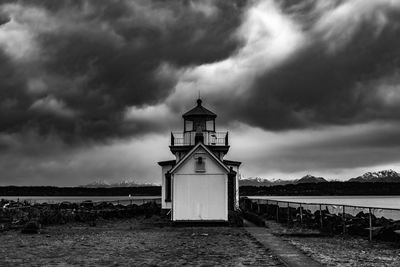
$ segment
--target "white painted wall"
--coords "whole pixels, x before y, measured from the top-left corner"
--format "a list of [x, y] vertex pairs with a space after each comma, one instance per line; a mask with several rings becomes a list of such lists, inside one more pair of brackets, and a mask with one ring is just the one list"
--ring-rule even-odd
[[173, 188], [173, 220], [228, 220], [227, 187], [227, 176], [226, 171], [207, 154], [201, 156], [205, 158], [206, 166], [206, 172], [202, 173], [195, 172], [195, 159], [196, 153], [205, 151], [200, 147], [180, 168], [175, 171], [172, 178]]
[[[235, 192], [236, 190], [235, 199], [235, 210], [239, 209], [239, 172], [238, 173], [237, 171], [236, 178], [236, 185]], [[239, 171], [239, 167], [238, 169], [237, 167], [238, 171]]]

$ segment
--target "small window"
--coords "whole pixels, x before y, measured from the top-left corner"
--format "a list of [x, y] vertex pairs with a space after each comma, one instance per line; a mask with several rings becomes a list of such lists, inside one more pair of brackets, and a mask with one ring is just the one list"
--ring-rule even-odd
[[193, 131], [193, 122], [191, 121], [185, 120], [185, 131]]
[[205, 166], [205, 158], [200, 156], [195, 159], [195, 171], [198, 172], [204, 172], [206, 171]]
[[214, 122], [213, 120], [209, 120], [207, 121], [206, 122], [206, 130], [208, 131], [212, 131], [216, 130], [214, 128]]
[[193, 122], [193, 130], [199, 132], [201, 132], [205, 130], [206, 128], [206, 122], [203, 120], [197, 120]]

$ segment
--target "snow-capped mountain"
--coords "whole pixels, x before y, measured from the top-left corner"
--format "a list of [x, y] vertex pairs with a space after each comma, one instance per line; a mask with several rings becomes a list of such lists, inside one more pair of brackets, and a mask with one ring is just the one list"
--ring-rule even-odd
[[110, 183], [106, 181], [102, 180], [100, 180], [84, 185], [80, 186], [82, 187], [93, 188], [100, 188], [119, 187], [132, 187], [151, 186], [159, 186], [158, 184], [148, 183], [136, 183], [135, 181], [131, 180], [125, 180], [120, 182], [114, 183]]
[[295, 182], [296, 184], [301, 183], [315, 183], [328, 182], [327, 180], [322, 177], [317, 177], [307, 174], [308, 175], [304, 176]]
[[95, 181], [86, 185], [81, 186], [83, 187], [94, 188], [106, 187], [109, 187], [110, 185], [111, 184], [103, 180], [97, 180], [99, 181]]
[[[328, 182], [325, 178], [321, 177], [311, 176], [313, 175], [308, 174], [299, 179], [289, 180], [271, 180], [260, 178], [260, 177], [244, 179], [240, 180], [239, 182], [241, 186], [271, 186], [291, 184], [311, 183], [315, 183]], [[349, 179], [348, 182], [376, 182], [387, 183], [400, 182], [400, 174], [393, 170], [384, 170], [376, 172], [368, 172], [358, 177]]]
[[273, 186], [290, 184], [307, 183], [315, 183], [326, 182], [328, 181], [321, 177], [316, 177], [309, 174], [299, 179], [291, 180], [280, 180], [282, 179], [272, 180], [264, 179], [259, 177], [253, 178], [243, 179], [239, 181], [241, 187], [242, 186]]
[[242, 186], [273, 186], [282, 185], [291, 184], [295, 183], [295, 180], [287, 180], [275, 179], [271, 180], [265, 179], [258, 177], [254, 178], [250, 178], [244, 179], [239, 180], [239, 185]]
[[400, 182], [400, 174], [393, 170], [382, 170], [384, 171], [374, 172], [368, 172], [362, 175], [355, 178], [352, 178], [347, 181], [352, 182]]
[[272, 182], [267, 179], [265, 179], [258, 177], [254, 177], [256, 178], [251, 178], [243, 179], [239, 180], [240, 187], [241, 186], [271, 186]]

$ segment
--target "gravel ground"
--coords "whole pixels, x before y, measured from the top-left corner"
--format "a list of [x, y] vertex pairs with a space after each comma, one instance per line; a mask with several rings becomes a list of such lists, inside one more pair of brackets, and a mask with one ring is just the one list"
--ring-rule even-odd
[[358, 238], [348, 237], [343, 238], [339, 237], [328, 237], [324, 238], [291, 238], [287, 241], [299, 248], [316, 260], [328, 266], [385, 266], [396, 267], [400, 266], [400, 252], [399, 245], [377, 242], [370, 243], [368, 240]]
[[386, 266], [395, 267], [400, 266], [400, 244], [377, 241], [370, 242], [363, 238], [351, 236], [315, 237], [307, 236], [307, 234], [315, 234], [319, 233], [318, 231], [298, 228], [287, 228], [272, 221], [268, 221], [268, 225], [275, 234], [280, 236], [285, 240], [299, 248], [305, 253], [321, 263], [328, 266], [341, 266], [345, 267], [356, 266]]
[[50, 226], [43, 229], [40, 234], [28, 235], [15, 231], [0, 232], [0, 266], [138, 266], [175, 266], [179, 265], [202, 266], [243, 266], [247, 265], [256, 266], [283, 266], [272, 254], [246, 234], [242, 228], [224, 227], [177, 227], [165, 226], [161, 227], [144, 221], [132, 219], [128, 220], [103, 221], [92, 227], [82, 224], [73, 224]]

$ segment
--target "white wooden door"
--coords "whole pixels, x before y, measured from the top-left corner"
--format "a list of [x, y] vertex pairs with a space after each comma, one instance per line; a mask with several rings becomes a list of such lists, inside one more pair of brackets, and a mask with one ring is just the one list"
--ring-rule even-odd
[[177, 175], [174, 176], [173, 207], [173, 220], [227, 220], [227, 176], [223, 174], [203, 175]]

